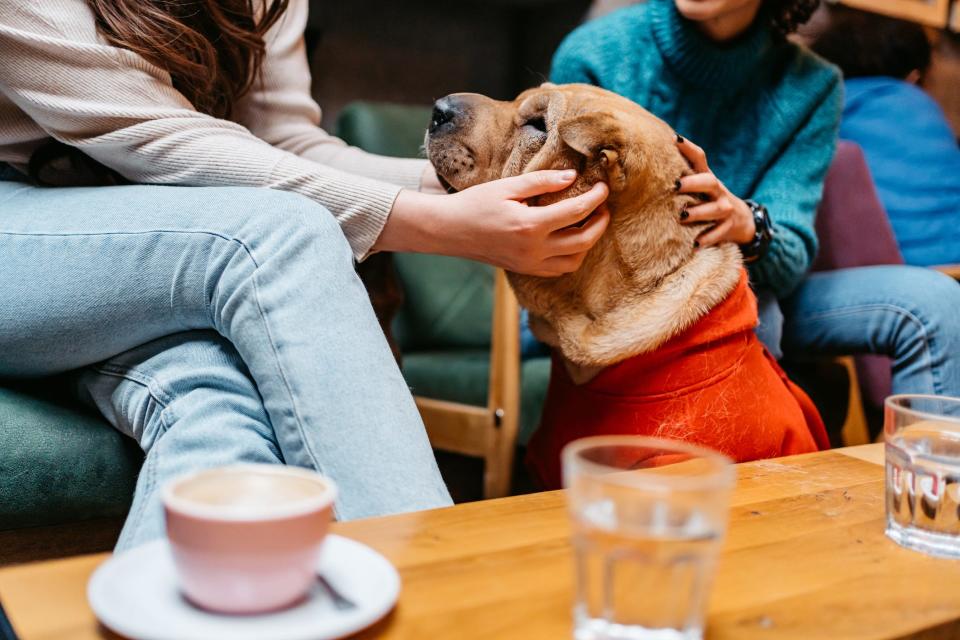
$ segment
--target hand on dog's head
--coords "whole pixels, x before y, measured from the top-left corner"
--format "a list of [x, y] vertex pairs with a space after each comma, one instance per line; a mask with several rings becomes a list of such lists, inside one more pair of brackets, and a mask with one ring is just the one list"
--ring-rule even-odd
[[[477, 94], [454, 94], [437, 101], [426, 141], [428, 156], [442, 179], [454, 190], [461, 190], [480, 183], [542, 169], [576, 169], [579, 177], [567, 190], [538, 197], [532, 204], [545, 204], [587, 191], [595, 182], [606, 182], [611, 190], [611, 206], [623, 195], [635, 200], [643, 195], [630, 187], [668, 190], [687, 167], [674, 148], [675, 134], [667, 125], [631, 101], [605, 90], [587, 85], [545, 85], [524, 92], [512, 102], [497, 101]], [[665, 150], [671, 152], [672, 161], [663, 166]], [[662, 179], [657, 174], [657, 169], [664, 169]]]

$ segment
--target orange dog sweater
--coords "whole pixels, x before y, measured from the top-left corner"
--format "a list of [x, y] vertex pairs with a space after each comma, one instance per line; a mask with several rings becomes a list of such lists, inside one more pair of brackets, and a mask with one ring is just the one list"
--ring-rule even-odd
[[561, 487], [560, 452], [566, 444], [578, 438], [597, 435], [651, 435], [687, 441], [721, 451], [738, 462], [810, 452], [829, 447], [826, 430], [817, 410], [806, 394], [789, 379], [756, 337], [757, 305], [744, 271], [735, 290], [699, 321], [652, 352], [641, 354], [606, 368], [585, 385], [574, 385], [560, 359], [554, 354], [550, 383], [540, 426], [528, 445], [527, 462], [535, 478], [547, 489]]

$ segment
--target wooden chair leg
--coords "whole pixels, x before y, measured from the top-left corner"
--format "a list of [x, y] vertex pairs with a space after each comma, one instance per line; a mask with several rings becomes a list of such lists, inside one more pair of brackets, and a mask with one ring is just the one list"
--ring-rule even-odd
[[488, 406], [492, 422], [485, 457], [484, 498], [504, 497], [510, 493], [513, 462], [519, 427], [520, 391], [520, 359], [519, 306], [503, 271], [498, 269], [495, 276], [495, 280]]
[[844, 446], [851, 446], [870, 443], [869, 429], [860, 392], [860, 388], [854, 358], [850, 356], [837, 358], [837, 362], [846, 368], [850, 382], [847, 416], [842, 428], [842, 438]]
[[504, 497], [510, 495], [514, 457], [513, 447], [507, 452], [499, 448], [493, 451], [485, 458], [484, 481], [484, 499]]

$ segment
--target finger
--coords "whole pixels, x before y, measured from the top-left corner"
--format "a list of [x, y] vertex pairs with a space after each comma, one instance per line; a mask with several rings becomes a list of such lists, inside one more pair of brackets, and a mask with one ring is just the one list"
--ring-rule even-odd
[[698, 246], [703, 247], [713, 246], [725, 240], [732, 227], [732, 219], [727, 219], [710, 230], [703, 233], [697, 239]]
[[734, 211], [733, 205], [724, 195], [716, 200], [703, 204], [687, 208], [680, 214], [681, 222], [685, 224], [700, 223], [714, 221], [718, 222], [723, 221], [731, 217]]
[[708, 165], [706, 155], [702, 148], [690, 141], [678, 136], [678, 148], [683, 156], [689, 161], [694, 171], [701, 173], [710, 171]]
[[574, 227], [552, 232], [547, 249], [548, 253], [555, 256], [583, 253], [589, 250], [599, 239], [607, 228], [610, 220], [610, 213], [602, 204], [587, 221], [580, 227]]
[[573, 272], [580, 268], [587, 252], [582, 252], [576, 254], [557, 256], [544, 260], [542, 264], [542, 268], [546, 273], [551, 273], [555, 276]]
[[679, 193], [703, 193], [717, 198], [722, 194], [721, 184], [714, 174], [710, 173], [698, 173], [692, 175], [681, 177]]
[[491, 183], [496, 188], [501, 189], [504, 197], [516, 200], [522, 200], [547, 193], [560, 191], [570, 186], [576, 178], [577, 174], [576, 170], [541, 170], [497, 180]]
[[605, 201], [609, 193], [609, 189], [605, 183], [597, 183], [588, 191], [575, 197], [571, 197], [543, 207], [532, 207], [530, 213], [536, 215], [538, 219], [552, 231], [558, 230], [576, 224], [584, 219]]

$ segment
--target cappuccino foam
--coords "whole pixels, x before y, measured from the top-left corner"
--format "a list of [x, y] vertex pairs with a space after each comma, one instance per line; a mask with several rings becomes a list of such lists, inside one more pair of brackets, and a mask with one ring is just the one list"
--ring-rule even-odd
[[317, 499], [329, 490], [327, 485], [321, 481], [280, 473], [271, 473], [245, 469], [224, 469], [205, 472], [177, 486], [172, 494], [177, 498], [192, 503], [199, 507], [229, 508], [254, 511], [271, 509]]

